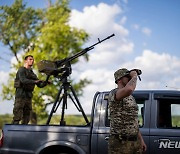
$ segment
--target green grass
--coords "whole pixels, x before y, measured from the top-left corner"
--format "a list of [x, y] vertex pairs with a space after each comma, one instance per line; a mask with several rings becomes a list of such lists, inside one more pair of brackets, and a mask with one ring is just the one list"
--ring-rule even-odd
[[[64, 119], [66, 123], [66, 125], [86, 125], [86, 123], [82, 115], [66, 115], [65, 114]], [[62, 115], [54, 115], [51, 119], [51, 120], [50, 124], [54, 125], [58, 125], [60, 124], [61, 116]], [[48, 119], [46, 119], [39, 121], [38, 124], [45, 124], [47, 120]], [[88, 115], [87, 117], [90, 122], [90, 116]]]
[[172, 127], [180, 127], [180, 116], [173, 116], [172, 119]]
[[11, 123], [12, 121], [12, 115], [8, 114], [3, 114], [5, 115], [0, 115], [0, 129], [2, 129], [3, 125], [7, 123]]
[[[65, 115], [64, 118], [65, 122], [66, 120], [66, 125], [86, 125], [86, 123], [82, 115]], [[12, 117], [14, 116], [7, 114], [3, 115], [0, 115], [0, 129], [2, 129], [3, 125], [6, 124], [10, 124], [12, 121]], [[54, 115], [51, 119], [51, 120], [50, 124], [55, 125], [59, 125], [60, 123], [61, 115]], [[41, 125], [42, 125], [46, 124], [47, 120], [47, 117], [46, 119], [40, 120], [38, 120], [38, 124]], [[89, 122], [90, 120], [90, 115], [87, 115]]]
[[[65, 118], [66, 124], [67, 125], [86, 125], [86, 123], [82, 115], [65, 115], [64, 120]], [[6, 124], [10, 124], [12, 121], [12, 115], [8, 114], [4, 114], [6, 115], [0, 115], [0, 129], [2, 129], [3, 125]], [[60, 123], [61, 115], [54, 115], [51, 119], [51, 120], [50, 124], [55, 125], [59, 125]], [[172, 126], [175, 127], [180, 127], [180, 116], [173, 116], [172, 119]], [[47, 118], [46, 119], [40, 120], [38, 120], [38, 124], [41, 125], [42, 125], [46, 124]], [[143, 117], [139, 116], [139, 123], [142, 127], [143, 123], [142, 118]], [[90, 120], [90, 115], [87, 115], [89, 122]]]

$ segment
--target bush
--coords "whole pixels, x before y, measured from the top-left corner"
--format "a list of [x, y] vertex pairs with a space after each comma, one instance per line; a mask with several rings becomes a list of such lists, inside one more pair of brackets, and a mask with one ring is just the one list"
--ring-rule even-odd
[[10, 114], [3, 114], [5, 115], [0, 115], [0, 129], [2, 129], [3, 125], [9, 123], [13, 122], [12, 121], [12, 115]]

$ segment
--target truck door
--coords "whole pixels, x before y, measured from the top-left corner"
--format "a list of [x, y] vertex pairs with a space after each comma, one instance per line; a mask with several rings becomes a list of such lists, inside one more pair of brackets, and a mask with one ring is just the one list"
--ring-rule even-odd
[[[99, 116], [99, 125], [97, 133], [98, 134], [97, 139], [98, 143], [97, 148], [97, 153], [99, 154], [103, 153], [104, 154], [108, 154], [108, 141], [109, 137], [110, 121], [108, 114], [108, 93], [103, 93], [103, 95], [101, 101], [101, 107], [99, 111], [100, 115]], [[148, 112], [143, 112], [150, 107], [148, 107], [149, 100], [148, 102], [149, 96], [149, 94], [134, 93], [134, 96], [139, 107], [139, 114], [138, 112], [139, 121], [141, 132], [144, 138], [145, 142], [148, 142], [149, 130], [149, 126], [147, 126], [148, 124], [149, 119], [146, 118], [150, 118], [149, 117]], [[146, 119], [148, 120], [144, 120]], [[146, 123], [144, 122], [146, 121]]]
[[154, 94], [154, 103], [152, 103], [151, 114], [152, 112], [151, 119], [150, 139], [150, 149], [151, 149], [150, 153], [157, 154], [179, 154], [180, 152], [180, 102], [180, 94], [174, 93], [172, 94]]

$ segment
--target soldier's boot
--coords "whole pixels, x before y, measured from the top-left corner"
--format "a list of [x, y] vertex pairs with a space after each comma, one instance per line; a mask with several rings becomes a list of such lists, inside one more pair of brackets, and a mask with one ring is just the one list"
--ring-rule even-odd
[[28, 124], [30, 120], [30, 117], [23, 117], [22, 122], [22, 124]]
[[31, 110], [27, 109], [25, 109], [23, 115], [22, 120], [22, 124], [28, 124], [30, 120], [30, 114]]
[[12, 119], [12, 124], [19, 124], [20, 120], [21, 122], [21, 117], [19, 113], [18, 114], [14, 114], [13, 121]]
[[12, 124], [19, 124], [19, 120], [14, 120], [13, 119]]
[[23, 113], [23, 109], [21, 105], [21, 101], [20, 103], [19, 99], [17, 99], [15, 104], [14, 107], [13, 112], [14, 116], [13, 117], [12, 124], [19, 124], [20, 120], [21, 121]]

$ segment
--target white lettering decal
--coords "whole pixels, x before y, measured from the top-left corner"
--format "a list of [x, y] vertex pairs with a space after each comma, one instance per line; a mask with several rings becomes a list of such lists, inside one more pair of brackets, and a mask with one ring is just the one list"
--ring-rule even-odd
[[164, 148], [169, 149], [176, 148], [180, 148], [180, 141], [172, 141], [168, 139], [161, 139], [157, 140], [159, 141], [159, 148]]
[[168, 145], [168, 148], [174, 148], [175, 147], [174, 144], [175, 146], [175, 141], [170, 141]]
[[180, 148], [180, 142], [176, 142], [175, 144], [175, 148]]
[[168, 144], [168, 142], [161, 142], [160, 141], [159, 148], [167, 148]]

